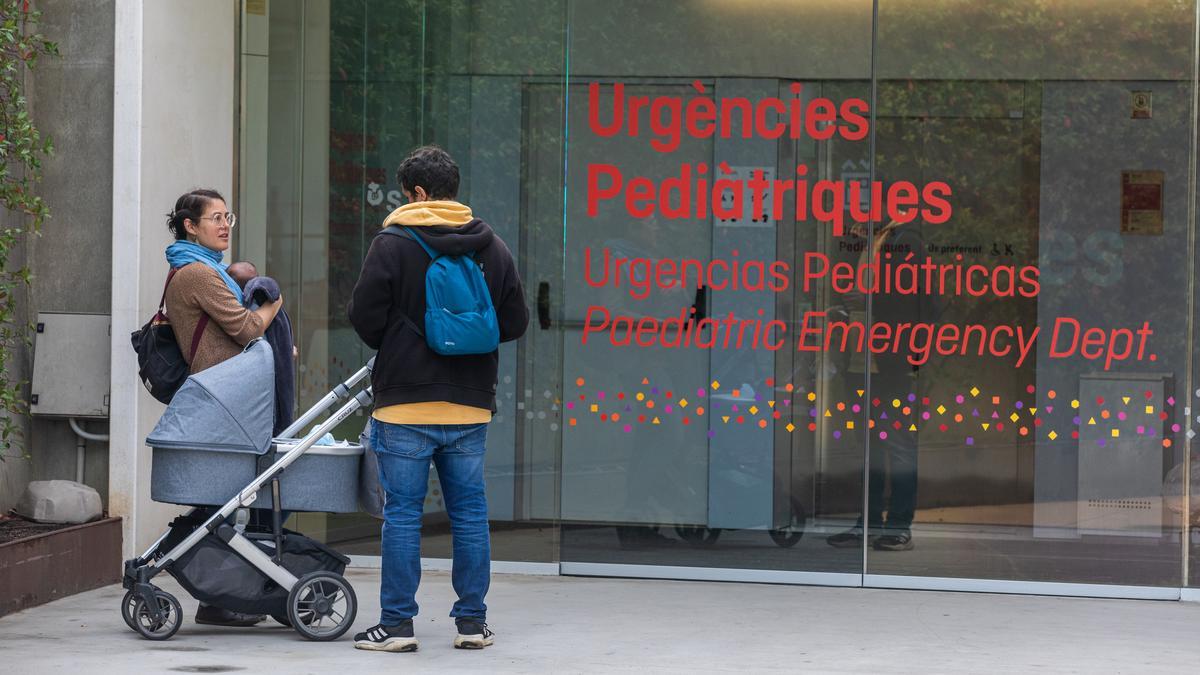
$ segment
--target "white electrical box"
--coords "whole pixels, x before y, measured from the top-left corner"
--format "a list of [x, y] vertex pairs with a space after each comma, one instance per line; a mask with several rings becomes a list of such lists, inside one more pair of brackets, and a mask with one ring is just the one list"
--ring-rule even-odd
[[33, 373], [31, 383], [30, 411], [33, 415], [86, 418], [107, 418], [109, 414], [110, 395], [111, 323], [110, 316], [105, 314], [39, 313], [36, 324]]

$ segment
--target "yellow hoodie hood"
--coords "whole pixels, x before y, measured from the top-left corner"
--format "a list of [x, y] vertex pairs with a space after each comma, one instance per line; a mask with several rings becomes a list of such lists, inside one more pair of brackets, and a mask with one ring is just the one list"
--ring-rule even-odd
[[449, 200], [435, 201], [431, 200], [406, 204], [396, 209], [387, 216], [383, 223], [383, 228], [393, 225], [416, 226], [461, 226], [469, 223], [474, 219], [470, 207], [455, 201]]

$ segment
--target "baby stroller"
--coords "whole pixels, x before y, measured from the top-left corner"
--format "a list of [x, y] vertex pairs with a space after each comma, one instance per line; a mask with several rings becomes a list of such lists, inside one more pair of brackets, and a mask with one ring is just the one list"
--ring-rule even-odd
[[[351, 396], [353, 388], [370, 375], [371, 362], [338, 386], [276, 438], [272, 437], [275, 368], [271, 349], [263, 340], [252, 341], [243, 353], [187, 379], [146, 441], [152, 449], [152, 500], [196, 507], [173, 521], [167, 531], [141, 556], [124, 562], [122, 615], [128, 627], [150, 640], [167, 640], [179, 630], [183, 614], [178, 600], [151, 582], [163, 570], [172, 575], [196, 600], [233, 611], [269, 615], [311, 640], [332, 641], [347, 632], [357, 615], [355, 591], [342, 575], [350, 559], [320, 543], [282, 527], [283, 511], [356, 512], [359, 464], [363, 450], [358, 444], [316, 445], [332, 428], [373, 401], [370, 386]], [[290, 438], [338, 402], [350, 399], [300, 440]], [[271, 509], [271, 525], [246, 526], [250, 508]]]

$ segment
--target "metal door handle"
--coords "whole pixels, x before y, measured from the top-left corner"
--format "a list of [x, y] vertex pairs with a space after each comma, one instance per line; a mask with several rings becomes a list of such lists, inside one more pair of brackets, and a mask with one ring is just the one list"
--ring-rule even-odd
[[550, 287], [549, 282], [543, 281], [538, 284], [537, 301], [537, 310], [540, 329], [547, 330], [551, 328], [550, 307]]
[[701, 286], [696, 289], [693, 307], [695, 311], [694, 318], [697, 323], [707, 317], [707, 287]]

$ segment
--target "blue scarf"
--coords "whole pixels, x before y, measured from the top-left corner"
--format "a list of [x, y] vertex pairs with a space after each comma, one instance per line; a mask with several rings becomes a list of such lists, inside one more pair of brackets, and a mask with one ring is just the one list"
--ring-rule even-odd
[[169, 245], [166, 249], [166, 259], [171, 268], [179, 268], [194, 262], [204, 263], [218, 272], [227, 286], [235, 296], [239, 305], [244, 302], [242, 290], [226, 271], [227, 265], [222, 262], [222, 253], [189, 241], [179, 240]]

